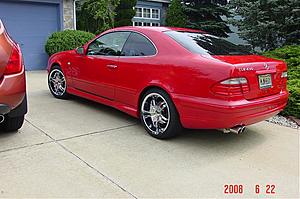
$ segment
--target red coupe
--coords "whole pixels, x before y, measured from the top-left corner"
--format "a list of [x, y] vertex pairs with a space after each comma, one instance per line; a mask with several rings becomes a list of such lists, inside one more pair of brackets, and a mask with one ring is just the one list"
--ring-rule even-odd
[[245, 126], [262, 121], [280, 112], [287, 105], [288, 93], [286, 86], [287, 80], [287, 67], [284, 62], [261, 56], [251, 54], [240, 47], [224, 40], [201, 31], [181, 28], [151, 27], [122, 27], [106, 31], [85, 45], [74, 50], [58, 53], [50, 57], [48, 68], [49, 73], [48, 82], [51, 93], [56, 97], [64, 99], [70, 94], [82, 97], [114, 107], [135, 117], [139, 117], [147, 132], [154, 137], [162, 139], [175, 136], [183, 127], [193, 129], [224, 129], [224, 132], [231, 132], [240, 133], [244, 131]]

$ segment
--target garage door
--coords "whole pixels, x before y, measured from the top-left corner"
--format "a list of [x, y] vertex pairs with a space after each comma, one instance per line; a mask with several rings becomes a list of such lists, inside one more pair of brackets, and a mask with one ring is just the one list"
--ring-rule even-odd
[[34, 70], [45, 69], [47, 65], [47, 61], [48, 57], [44, 50], [44, 46], [46, 41], [50, 34], [60, 29], [59, 10], [59, 4], [46, 3], [6, 1], [0, 0], [0, 18], [4, 23], [9, 33], [13, 38], [14, 40], [18, 42], [21, 47], [24, 56], [24, 60], [27, 70]]

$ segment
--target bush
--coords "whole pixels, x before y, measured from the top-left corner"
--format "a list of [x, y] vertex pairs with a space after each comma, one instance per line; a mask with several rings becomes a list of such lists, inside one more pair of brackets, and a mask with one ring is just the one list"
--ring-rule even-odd
[[66, 31], [57, 32], [53, 33], [48, 39], [46, 43], [45, 48], [46, 53], [50, 56], [58, 52], [74, 49], [83, 45], [90, 40], [95, 37], [95, 35], [91, 33], [82, 31], [74, 30], [64, 30]]
[[282, 113], [282, 114], [287, 115], [294, 116], [298, 118], [300, 118], [300, 46], [292, 45], [294, 46], [285, 46], [281, 48], [276, 49], [272, 51], [265, 52], [264, 55], [270, 57], [277, 59], [283, 60], [287, 63], [288, 67], [288, 89], [290, 93], [288, 105]]

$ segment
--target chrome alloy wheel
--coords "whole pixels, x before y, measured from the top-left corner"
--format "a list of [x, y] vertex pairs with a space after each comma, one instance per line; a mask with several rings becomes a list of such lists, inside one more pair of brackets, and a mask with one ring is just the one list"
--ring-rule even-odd
[[51, 90], [55, 95], [60, 96], [64, 95], [64, 94], [66, 90], [66, 83], [64, 75], [61, 70], [55, 69], [54, 70], [53, 69], [49, 75], [49, 86]]
[[144, 99], [141, 106], [141, 110], [142, 118], [144, 122], [147, 127], [153, 134], [157, 135], [165, 132], [169, 125], [170, 121], [170, 110], [167, 102], [164, 98], [164, 97], [157, 93], [149, 93]]

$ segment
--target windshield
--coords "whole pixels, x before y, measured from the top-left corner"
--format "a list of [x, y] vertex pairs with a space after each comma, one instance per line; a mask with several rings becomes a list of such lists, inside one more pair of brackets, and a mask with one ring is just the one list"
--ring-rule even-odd
[[246, 50], [242, 47], [234, 44], [218, 37], [212, 35], [201, 33], [186, 32], [170, 31], [163, 32], [173, 39], [191, 52], [203, 55], [247, 55], [252, 54]]

